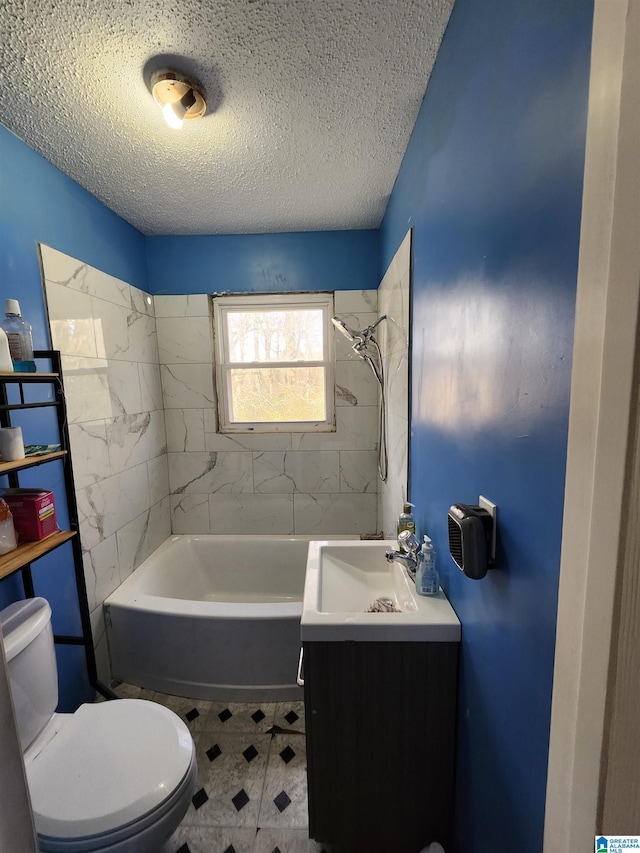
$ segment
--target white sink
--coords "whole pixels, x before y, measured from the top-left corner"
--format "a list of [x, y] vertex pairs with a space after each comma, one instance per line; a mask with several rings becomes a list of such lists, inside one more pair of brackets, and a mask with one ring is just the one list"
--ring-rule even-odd
[[[350, 540], [310, 541], [308, 554], [301, 624], [301, 640], [330, 641], [460, 641], [460, 624], [442, 589], [437, 596], [425, 597], [419, 595], [401, 564], [387, 562], [385, 554], [388, 549], [398, 549], [395, 540], [371, 541]], [[381, 598], [390, 600], [397, 612], [368, 612], [369, 607]]]

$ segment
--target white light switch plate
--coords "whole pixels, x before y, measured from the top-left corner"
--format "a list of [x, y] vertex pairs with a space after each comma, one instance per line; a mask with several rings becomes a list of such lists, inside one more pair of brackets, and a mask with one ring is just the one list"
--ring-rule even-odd
[[491, 551], [490, 558], [495, 561], [496, 551], [497, 514], [497, 505], [492, 502], [483, 496], [479, 496], [478, 503], [479, 506], [489, 512], [493, 519], [493, 523], [491, 547]]

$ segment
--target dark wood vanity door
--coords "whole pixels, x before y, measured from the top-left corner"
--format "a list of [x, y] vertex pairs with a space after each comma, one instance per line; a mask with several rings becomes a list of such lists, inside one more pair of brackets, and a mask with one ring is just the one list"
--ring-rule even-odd
[[416, 853], [433, 841], [438, 841], [447, 849], [451, 849], [455, 748], [458, 643], [386, 642], [304, 642], [305, 703], [310, 837], [332, 845], [332, 853]]

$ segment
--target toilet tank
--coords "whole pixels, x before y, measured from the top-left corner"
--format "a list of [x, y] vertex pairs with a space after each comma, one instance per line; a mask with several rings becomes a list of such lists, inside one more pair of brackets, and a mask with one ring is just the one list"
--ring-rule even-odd
[[0, 627], [2, 631], [12, 696], [22, 748], [25, 750], [43, 729], [55, 711], [58, 700], [57, 670], [51, 622], [51, 608], [44, 598], [33, 598], [13, 603], [0, 612]]

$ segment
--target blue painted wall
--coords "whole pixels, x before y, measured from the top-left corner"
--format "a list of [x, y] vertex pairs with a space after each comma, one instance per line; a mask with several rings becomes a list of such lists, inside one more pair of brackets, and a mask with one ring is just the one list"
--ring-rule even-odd
[[[419, 524], [432, 534], [441, 557], [442, 581], [463, 623], [458, 772], [457, 853], [538, 853], [541, 849], [565, 459], [592, 8], [591, 0], [458, 0], [380, 232], [345, 235], [257, 235], [233, 237], [145, 238], [0, 126], [0, 297], [17, 296], [33, 326], [36, 346], [45, 346], [44, 313], [34, 244], [40, 240], [153, 293], [375, 287], [408, 227], [414, 227], [412, 490]], [[448, 559], [445, 512], [453, 501], [473, 502], [482, 493], [500, 505], [499, 569], [478, 583], [464, 578]], [[62, 664], [71, 691], [83, 686], [77, 665]], [[57, 589], [51, 572], [51, 595], [65, 601], [69, 587]], [[331, 264], [324, 254], [333, 239]], [[378, 267], [378, 240], [381, 235], [381, 263]]]
[[379, 283], [380, 258], [379, 251], [380, 231], [367, 230], [238, 235], [151, 237], [147, 243], [150, 291], [154, 294], [178, 294], [224, 292], [278, 292], [367, 289], [376, 289]]
[[[30, 299], [33, 282], [40, 288], [40, 277], [34, 245], [42, 242], [90, 264], [139, 288], [147, 289], [147, 272], [144, 235], [123, 220], [76, 183], [0, 125], [0, 283], [18, 296]], [[34, 338], [39, 331], [43, 313], [37, 298], [33, 302]], [[19, 291], [28, 289], [24, 296]]]
[[[411, 479], [418, 526], [431, 534], [440, 555], [442, 583], [462, 623], [456, 828], [458, 853], [541, 853], [560, 549], [592, 16], [592, 0], [457, 0], [382, 226], [382, 264], [387, 265], [408, 227], [413, 227], [413, 319]], [[499, 568], [480, 581], [469, 580], [455, 567], [448, 551], [446, 520], [448, 507], [455, 502], [475, 503], [481, 493], [499, 505]]]
[[[8, 297], [19, 298], [23, 315], [32, 325], [35, 348], [47, 348], [49, 343], [37, 248], [40, 241], [148, 292], [168, 294], [205, 293], [215, 289], [237, 291], [341, 289], [369, 289], [379, 284], [379, 231], [147, 238], [0, 125], [0, 310]], [[55, 631], [65, 635], [79, 632], [70, 547], [65, 546], [33, 565], [37, 592], [52, 601]], [[90, 698], [82, 651], [75, 647], [57, 646], [61, 692], [60, 710], [70, 710]], [[67, 515], [61, 467], [53, 464], [22, 474], [23, 485], [50, 488], [54, 491], [61, 526], [65, 526]], [[32, 413], [27, 417], [14, 416], [14, 423], [23, 426], [26, 442], [42, 443], [56, 440], [55, 420]], [[23, 596], [21, 579], [14, 575], [0, 583], [0, 608]], [[6, 478], [0, 478], [0, 485], [7, 485]]]
[[[19, 298], [23, 317], [32, 324], [34, 348], [47, 348], [49, 344], [39, 262], [36, 245], [43, 242], [146, 290], [146, 266], [145, 237], [0, 125], [0, 310], [4, 317], [4, 298]], [[80, 630], [73, 575], [71, 546], [66, 545], [32, 565], [36, 592], [52, 603], [54, 632], [64, 634], [77, 634]], [[72, 710], [81, 702], [91, 698], [82, 648], [57, 645], [60, 682], [60, 710]], [[60, 526], [68, 525], [62, 467], [57, 463], [25, 472], [21, 478], [22, 485], [53, 489]], [[15, 415], [12, 422], [22, 425], [26, 442], [41, 443], [56, 440], [55, 421], [49, 412], [45, 414], [32, 412], [29, 417]], [[20, 577], [14, 576], [0, 583], [0, 608], [23, 594]]]

